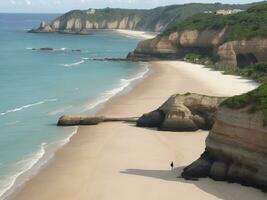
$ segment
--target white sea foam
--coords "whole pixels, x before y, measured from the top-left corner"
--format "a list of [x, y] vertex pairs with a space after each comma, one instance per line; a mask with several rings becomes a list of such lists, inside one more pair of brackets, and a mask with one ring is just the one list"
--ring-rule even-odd
[[67, 67], [76, 66], [81, 64], [85, 62], [86, 61], [82, 60], [81, 61], [73, 63], [67, 64], [61, 64], [62, 66]]
[[149, 70], [148, 66], [146, 65], [144, 70], [136, 75], [135, 77], [128, 79], [120, 79], [120, 82], [119, 87], [116, 88], [106, 92], [101, 95], [100, 98], [98, 98], [94, 101], [85, 107], [84, 111], [90, 110], [106, 102], [113, 97], [124, 90], [126, 88], [132, 83], [138, 80], [143, 78]]
[[[17, 169], [11, 173], [13, 175], [7, 175], [4, 179], [0, 180], [0, 200], [2, 200], [11, 195], [13, 191], [17, 189], [31, 177], [37, 173], [40, 168], [53, 158], [55, 151], [62, 147], [70, 141], [71, 137], [77, 133], [78, 127], [75, 127], [75, 130], [65, 138], [48, 145], [46, 143], [42, 143], [39, 150], [34, 154], [30, 155], [26, 158], [16, 163], [14, 168]], [[87, 106], [85, 110], [90, 110], [103, 103], [104, 103], [117, 94], [121, 92], [126, 88], [132, 83], [143, 78], [149, 70], [148, 66], [145, 66], [145, 68], [142, 72], [138, 73], [135, 77], [127, 79], [121, 79], [120, 82], [119, 87], [106, 92], [98, 99]], [[39, 105], [48, 101], [56, 101], [56, 99], [48, 99], [41, 102], [36, 102], [38, 103], [31, 104], [14, 109], [12, 110], [21, 110], [32, 106]], [[11, 111], [14, 112], [16, 111]]]
[[3, 115], [1, 116], [8, 114], [8, 113], [17, 112], [31, 107], [43, 104], [47, 102], [50, 102], [57, 101], [57, 99], [45, 99], [45, 100], [30, 104], [29, 104], [19, 107], [5, 111], [6, 112], [2, 112], [1, 111], [0, 116]]
[[78, 127], [76, 126], [74, 131], [72, 131], [72, 132], [68, 137], [64, 139], [59, 141], [58, 144], [59, 145], [58, 148], [62, 147], [69, 142], [72, 137], [73, 136], [77, 133], [78, 129]]
[[81, 58], [84, 60], [89, 60], [89, 58], [85, 57]]
[[45, 142], [41, 144], [39, 150], [35, 153], [18, 162], [14, 165], [14, 170], [11, 171], [12, 175], [7, 175], [4, 179], [0, 180], [0, 200], [4, 200], [5, 199], [15, 191], [13, 190], [15, 190], [20, 187], [28, 180], [40, 170], [42, 166], [46, 164], [47, 162], [53, 158], [56, 151], [57, 150], [62, 147], [70, 141], [71, 137], [77, 133], [78, 129], [78, 127], [74, 127], [74, 130], [65, 138], [61, 140], [55, 142], [49, 145], [48, 146]]
[[35, 154], [31, 155], [23, 160], [20, 161], [15, 164], [16, 173], [8, 176], [2, 180], [0, 180], [0, 198], [1, 200], [5, 198], [4, 195], [8, 190], [10, 190], [15, 183], [17, 178], [29, 170], [42, 158], [45, 153], [45, 147], [46, 143], [42, 143], [40, 146], [40, 148]]

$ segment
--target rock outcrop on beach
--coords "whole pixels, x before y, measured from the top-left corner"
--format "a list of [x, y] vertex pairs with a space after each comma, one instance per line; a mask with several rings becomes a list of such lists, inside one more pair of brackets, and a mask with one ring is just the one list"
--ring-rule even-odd
[[57, 126], [72, 126], [91, 125], [96, 125], [102, 122], [117, 122], [121, 121], [126, 122], [136, 122], [137, 120], [138, 119], [134, 117], [132, 118], [116, 118], [112, 117], [96, 116], [89, 116], [71, 115], [64, 115], [60, 117], [57, 123]]
[[[182, 22], [176, 24], [176, 26], [171, 27], [158, 36], [156, 38], [140, 42], [135, 50], [128, 55], [128, 59], [136, 61], [136, 60], [140, 60], [144, 61], [148, 60], [167, 59], [182, 59], [186, 57], [186, 55], [193, 54], [211, 58], [218, 66], [222, 66], [233, 69], [237, 68], [243, 68], [258, 62], [267, 62], [267, 35], [265, 29], [267, 22], [267, 4], [264, 5], [252, 7], [247, 11], [227, 16], [223, 16], [212, 14], [198, 14], [188, 18]], [[239, 24], [241, 20], [243, 23]]]
[[73, 10], [63, 15], [52, 21], [51, 26], [52, 30], [63, 33], [77, 33], [82, 30], [103, 29], [122, 29], [135, 30], [155, 32], [161, 32], [170, 27], [192, 15], [197, 13], [210, 12], [214, 12], [219, 9], [238, 9], [245, 10], [254, 5], [256, 3], [248, 4], [221, 4], [219, 3], [211, 4], [189, 3], [191, 4], [176, 5], [164, 6], [146, 10], [147, 9], [123, 9], [111, 8], [99, 9], [77, 10]]
[[93, 117], [87, 116], [69, 115], [64, 115], [59, 118], [57, 125], [60, 126], [69, 126], [86, 125], [95, 125], [99, 124], [99, 123], [104, 121], [104, 117]]
[[199, 129], [210, 130], [214, 122], [214, 117], [217, 107], [224, 98], [205, 96], [206, 95], [193, 94], [190, 93], [182, 95], [179, 94], [171, 96], [163, 105], [156, 110], [146, 114], [139, 118], [137, 122], [137, 126], [142, 127], [152, 127], [157, 128], [161, 130], [168, 131], [195, 131]]
[[264, 84], [257, 89], [247, 94], [233, 97], [223, 102], [219, 108], [216, 117], [215, 123], [206, 140], [206, 149], [200, 158], [184, 169], [182, 176], [187, 179], [206, 177], [210, 177], [215, 180], [222, 181], [236, 182], [245, 185], [257, 187], [267, 191], [267, 128], [266, 124], [267, 120], [267, 84]]

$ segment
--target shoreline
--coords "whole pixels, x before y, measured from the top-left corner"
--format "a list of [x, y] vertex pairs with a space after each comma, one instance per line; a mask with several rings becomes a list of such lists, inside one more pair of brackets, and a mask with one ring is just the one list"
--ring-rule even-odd
[[[204, 148], [204, 140], [207, 135], [207, 131], [198, 131], [199, 135], [192, 133], [174, 133], [143, 129], [123, 123], [109, 123], [90, 127], [79, 127], [78, 134], [75, 134], [67, 144], [57, 152], [53, 161], [29, 181], [26, 184], [17, 194], [15, 199], [27, 199], [28, 195], [41, 199], [74, 199], [79, 189], [76, 185], [89, 189], [89, 192], [85, 190], [79, 194], [84, 199], [90, 197], [95, 200], [96, 195], [100, 195], [102, 199], [113, 199], [120, 193], [117, 188], [110, 186], [108, 181], [105, 177], [119, 184], [127, 183], [125, 190], [129, 192], [131, 188], [126, 187], [129, 184], [127, 180], [140, 183], [146, 188], [140, 180], [131, 180], [134, 174], [142, 177], [140, 174], [132, 173], [128, 170], [133, 167], [140, 168], [152, 168], [155, 166], [145, 162], [152, 155], [147, 155], [146, 159], [141, 159], [144, 155], [140, 154], [136, 146], [132, 146], [140, 143], [140, 139], [151, 141], [153, 145], [147, 144], [140, 144], [140, 148], [143, 149], [149, 148], [143, 145], [148, 145], [150, 150], [158, 152], [151, 157], [155, 156], [156, 160], [151, 160], [160, 167], [164, 169], [169, 167], [164, 156], [167, 155], [167, 159], [173, 159], [182, 166], [190, 162], [201, 154], [199, 150]], [[214, 79], [217, 84], [210, 87], [205, 79], [213, 73], [218, 73], [199, 66], [178, 61], [162, 61], [160, 62], [151, 62], [152, 66], [148, 76], [137, 84], [132, 90], [125, 94], [121, 94], [111, 98], [98, 113], [100, 115], [123, 117], [139, 116], [144, 113], [157, 108], [171, 95], [178, 92], [180, 93], [193, 92], [207, 94], [221, 95], [241, 93], [245, 90], [253, 89], [249, 82], [244, 87], [246, 80], [234, 76], [229, 78], [231, 84], [237, 84], [228, 91], [217, 92], [214, 90], [221, 89], [228, 86], [222, 86], [217, 83], [225, 80]], [[185, 139], [188, 143], [193, 142], [197, 148], [193, 150], [190, 155], [186, 154], [188, 158], [180, 159], [186, 155], [176, 155], [181, 149], [186, 149], [185, 145], [179, 143], [179, 139]], [[248, 198], [255, 196], [264, 197], [260, 191], [234, 184], [234, 188], [246, 193], [253, 193], [253, 195], [241, 195]], [[129, 155], [121, 155], [123, 168], [115, 164], [121, 161], [115, 156], [122, 153], [116, 151], [116, 148], [125, 149]], [[210, 199], [214, 199], [206, 192], [199, 189], [195, 197], [201, 196]], [[188, 188], [194, 190], [185, 180], [183, 183], [178, 184], [178, 190]], [[161, 180], [152, 176], [151, 185], [155, 186], [160, 188], [157, 180]], [[173, 197], [177, 197], [177, 193], [173, 193], [174, 185], [176, 188], [176, 179], [170, 184]], [[217, 184], [220, 188], [222, 186], [229, 190], [229, 184], [225, 183]], [[167, 178], [171, 175], [176, 177], [174, 173], [166, 174], [161, 179]], [[110, 167], [114, 170], [110, 170], [102, 167], [100, 163]], [[102, 195], [99, 193], [104, 186], [106, 193]], [[128, 161], [128, 156], [134, 158], [134, 162]], [[158, 160], [164, 160], [165, 165], [156, 161]], [[123, 135], [124, 131], [133, 141]], [[123, 145], [123, 142], [127, 143], [129, 147]], [[132, 199], [140, 199], [138, 195]], [[126, 176], [126, 181], [123, 177], [128, 174], [132, 176]], [[114, 189], [118, 194], [111, 193]], [[53, 185], [50, 192], [50, 187], [49, 183]], [[127, 192], [120, 191], [125, 195], [127, 195]], [[218, 77], [225, 77], [225, 75], [218, 75]], [[214, 182], [208, 180], [209, 185]], [[67, 192], [70, 196], [63, 196]], [[240, 85], [244, 86], [240, 91]], [[155, 150], [159, 146], [161, 150]], [[48, 188], [42, 188], [45, 184]], [[129, 199], [128, 195], [123, 197]], [[137, 151], [138, 156], [133, 152]], [[113, 190], [106, 190], [111, 187]], [[204, 72], [209, 75], [204, 76]], [[89, 177], [93, 178], [92, 182]], [[72, 180], [71, 184], [68, 180]], [[93, 185], [96, 181], [96, 186]], [[98, 155], [99, 158], [94, 157]], [[62, 189], [62, 195], [60, 189]]]
[[132, 37], [134, 37], [142, 39], [151, 39], [157, 36], [157, 33], [151, 32], [139, 31], [135, 30], [121, 29], [114, 29], [115, 32], [120, 34]]
[[[63, 148], [78, 131], [78, 126], [72, 127], [62, 127], [66, 133], [66, 137], [62, 138], [53, 142], [49, 144], [43, 143], [40, 145], [40, 149], [35, 153], [40, 157], [32, 163], [29, 164], [26, 169], [14, 175], [14, 179], [11, 184], [13, 185], [8, 185], [6, 190], [1, 194], [0, 199], [10, 199], [23, 187], [25, 183], [36, 175], [52, 161], [53, 161], [56, 152]], [[119, 80], [119, 82], [116, 87], [110, 90], [104, 92], [99, 95], [100, 97], [91, 102], [89, 102], [87, 108], [83, 112], [87, 113], [88, 115], [97, 113], [104, 105], [107, 102], [111, 99], [117, 96], [126, 94], [134, 88], [134, 86], [144, 79], [149, 73], [149, 64], [145, 63], [140, 63], [136, 65], [140, 65], [143, 69], [138, 71], [131, 77]], [[39, 154], [41, 150], [41, 156]]]

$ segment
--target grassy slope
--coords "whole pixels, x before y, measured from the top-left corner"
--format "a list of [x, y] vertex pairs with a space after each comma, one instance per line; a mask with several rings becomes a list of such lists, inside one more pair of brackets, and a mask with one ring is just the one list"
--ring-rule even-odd
[[267, 83], [263, 84], [261, 86], [254, 90], [245, 94], [240, 95], [229, 98], [222, 102], [222, 105], [226, 106], [230, 108], [236, 109], [243, 108], [248, 105], [252, 105], [251, 112], [260, 110], [263, 112], [264, 118], [264, 125], [267, 125]]
[[[168, 35], [172, 32], [176, 31], [191, 30], [218, 29], [228, 26], [230, 33], [227, 39], [228, 41], [235, 40], [248, 39], [254, 37], [267, 37], [267, 3], [261, 3], [261, 5], [257, 5], [250, 8], [245, 12], [225, 16], [221, 15], [209, 14], [197, 14], [188, 18], [182, 22], [178, 23], [174, 26], [168, 29], [161, 34]], [[262, 83], [267, 82], [267, 62], [263, 62], [254, 64], [247, 67], [243, 69], [231, 69], [226, 66], [218, 66], [213, 64], [212, 59], [204, 55], [191, 54], [186, 54], [185, 58], [187, 61], [195, 63], [203, 64], [214, 69], [223, 71], [227, 74], [235, 74], [240, 75], [244, 77], [252, 79]]]
[[220, 29], [224, 27], [229, 27], [230, 33], [227, 39], [229, 41], [247, 39], [254, 37], [267, 37], [267, 3], [255, 6], [250, 8], [245, 12], [241, 12], [236, 14], [223, 16], [225, 15], [207, 14], [202, 13], [192, 16], [170, 28], [163, 33], [167, 35], [174, 31], [193, 30], [216, 29]]

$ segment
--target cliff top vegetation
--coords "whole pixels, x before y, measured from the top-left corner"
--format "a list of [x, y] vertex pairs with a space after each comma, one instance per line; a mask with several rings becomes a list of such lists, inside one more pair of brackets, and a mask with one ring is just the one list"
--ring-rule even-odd
[[138, 30], [153, 31], [155, 30], [152, 27], [159, 23], [165, 28], [171, 27], [175, 25], [188, 17], [193, 15], [197, 13], [202, 13], [206, 11], [214, 12], [220, 9], [240, 9], [245, 10], [255, 4], [226, 4], [216, 3], [212, 4], [194, 3], [189, 3], [191, 4], [175, 5], [165, 6], [147, 10], [141, 9], [123, 9], [115, 8], [95, 9], [94, 12], [89, 12], [93, 9], [85, 10], [73, 10], [56, 19], [64, 20], [68, 20], [70, 18], [79, 18], [84, 21], [87, 20], [91, 22], [100, 22], [105, 20], [109, 22], [112, 22], [117, 20], [121, 20], [125, 17], [129, 17], [129, 19], [136, 17], [140, 19], [138, 26]]
[[217, 30], [222, 28], [227, 27], [229, 31], [229, 34], [227, 38], [227, 41], [239, 40], [248, 39], [255, 37], [267, 37], [267, 3], [257, 5], [250, 8], [246, 11], [234, 14], [228, 15], [220, 15], [212, 13], [208, 14], [203, 13], [194, 15], [181, 22], [178, 23], [172, 27], [167, 29], [162, 35], [168, 35], [172, 32], [180, 32], [186, 30], [199, 30], [199, 31], [207, 29], [213, 29]]
[[251, 105], [252, 106], [251, 111], [262, 111], [264, 116], [264, 125], [267, 125], [267, 83], [264, 83], [256, 89], [250, 92], [244, 94], [231, 97], [222, 102], [222, 104], [220, 105], [226, 106], [230, 108], [237, 109], [243, 108], [249, 105]]

